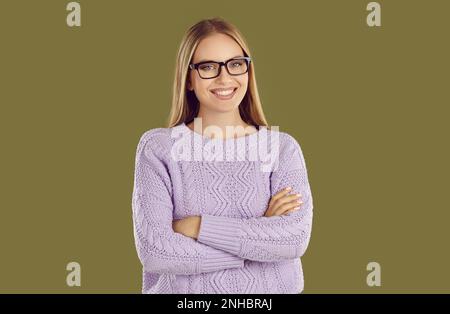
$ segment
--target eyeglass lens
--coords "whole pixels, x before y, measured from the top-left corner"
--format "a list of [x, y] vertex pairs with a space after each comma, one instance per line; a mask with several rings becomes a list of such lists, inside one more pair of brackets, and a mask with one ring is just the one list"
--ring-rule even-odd
[[[237, 75], [244, 74], [247, 70], [248, 65], [246, 59], [232, 59], [227, 62], [227, 69], [230, 75]], [[211, 62], [209, 63], [205, 63], [198, 66], [198, 70], [201, 77], [206, 78], [211, 78], [219, 75], [220, 68], [220, 64], [215, 62]]]

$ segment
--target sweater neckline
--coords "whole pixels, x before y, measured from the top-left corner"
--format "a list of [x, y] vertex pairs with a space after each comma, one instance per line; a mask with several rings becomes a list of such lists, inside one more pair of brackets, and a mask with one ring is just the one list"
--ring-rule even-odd
[[227, 138], [223, 139], [224, 138], [212, 138], [196, 132], [187, 126], [185, 122], [183, 122], [180, 124], [182, 128], [186, 130], [192, 135], [203, 140], [204, 141], [219, 142], [224, 143], [228, 142], [232, 142], [244, 139], [250, 140], [254, 137], [258, 137], [258, 136], [262, 131], [266, 127], [264, 126], [259, 126], [259, 129], [255, 132], [251, 134], [243, 136]]

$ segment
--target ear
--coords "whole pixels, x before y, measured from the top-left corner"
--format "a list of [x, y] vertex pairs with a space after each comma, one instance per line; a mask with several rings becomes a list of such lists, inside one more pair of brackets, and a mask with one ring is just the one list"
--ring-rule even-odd
[[188, 78], [186, 82], [186, 88], [191, 91], [193, 90], [193, 88], [189, 78]]

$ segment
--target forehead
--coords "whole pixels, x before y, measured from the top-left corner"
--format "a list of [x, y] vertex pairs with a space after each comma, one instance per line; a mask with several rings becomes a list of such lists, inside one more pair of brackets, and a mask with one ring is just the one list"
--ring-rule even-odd
[[224, 34], [213, 34], [201, 40], [195, 51], [192, 62], [196, 63], [204, 61], [225, 61], [234, 57], [239, 56], [244, 56], [243, 51], [239, 44], [235, 40], [229, 36]]

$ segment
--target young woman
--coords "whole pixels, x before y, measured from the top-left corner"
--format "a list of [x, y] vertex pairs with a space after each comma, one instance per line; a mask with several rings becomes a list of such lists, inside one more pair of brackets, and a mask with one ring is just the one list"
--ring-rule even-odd
[[[300, 258], [307, 248], [311, 233], [313, 203], [305, 163], [300, 145], [291, 135], [267, 126], [258, 94], [253, 63], [248, 47], [238, 29], [222, 19], [216, 18], [201, 21], [190, 28], [183, 38], [177, 57], [172, 106], [168, 128], [153, 128], [143, 134], [137, 147], [133, 195], [133, 211], [134, 233], [138, 255], [143, 267], [143, 293], [300, 293], [303, 289], [303, 273]], [[251, 153], [260, 152], [257, 157], [261, 157], [260, 139], [270, 139], [269, 152], [262, 158], [250, 158]], [[273, 161], [269, 168], [262, 167], [267, 160]]]

